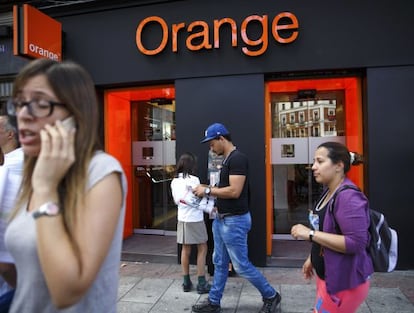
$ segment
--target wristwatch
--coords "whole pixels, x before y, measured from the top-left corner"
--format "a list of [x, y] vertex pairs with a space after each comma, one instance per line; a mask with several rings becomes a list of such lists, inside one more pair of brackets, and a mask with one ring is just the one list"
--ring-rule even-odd
[[311, 243], [313, 240], [314, 234], [315, 236], [315, 231], [314, 230], [310, 230], [309, 235], [309, 239]]
[[204, 191], [205, 196], [209, 196], [211, 192], [211, 188], [210, 187], [206, 187]]
[[59, 214], [60, 214], [60, 210], [57, 204], [53, 202], [47, 202], [43, 204], [37, 209], [37, 210], [32, 213], [33, 218], [36, 219], [43, 216], [47, 216], [51, 217], [56, 216]]

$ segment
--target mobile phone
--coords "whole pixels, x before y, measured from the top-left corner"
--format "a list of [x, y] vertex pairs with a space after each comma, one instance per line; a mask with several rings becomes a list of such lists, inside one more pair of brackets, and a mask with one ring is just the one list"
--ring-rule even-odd
[[67, 130], [69, 131], [70, 129], [75, 128], [75, 121], [73, 116], [69, 116], [69, 117], [63, 120], [62, 123], [63, 127]]

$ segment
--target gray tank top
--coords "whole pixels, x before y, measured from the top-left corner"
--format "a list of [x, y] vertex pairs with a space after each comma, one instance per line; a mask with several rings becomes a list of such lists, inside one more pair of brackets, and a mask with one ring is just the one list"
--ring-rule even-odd
[[125, 199], [127, 188], [127, 182], [121, 166], [115, 158], [103, 152], [97, 152], [91, 161], [89, 168], [89, 179], [87, 186], [88, 190], [107, 175], [114, 172], [122, 173], [123, 205], [113, 240], [109, 251], [101, 267], [95, 280], [83, 298], [76, 304], [63, 310], [57, 310], [53, 304], [40, 266], [36, 246], [36, 237], [35, 222], [31, 214], [26, 211], [24, 206], [16, 217], [8, 225], [5, 236], [6, 245], [15, 260], [18, 274], [17, 286], [10, 313], [31, 313], [35, 312], [52, 313], [58, 312], [73, 313], [103, 312], [116, 313], [120, 261], [125, 210]]

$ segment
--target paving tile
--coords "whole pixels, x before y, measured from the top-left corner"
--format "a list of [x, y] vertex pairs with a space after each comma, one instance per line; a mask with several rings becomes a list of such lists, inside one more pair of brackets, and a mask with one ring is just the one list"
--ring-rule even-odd
[[118, 299], [120, 299], [138, 283], [142, 278], [137, 276], [121, 276], [119, 281], [118, 294]]
[[[162, 264], [131, 262], [126, 262], [124, 266], [120, 266], [120, 278], [118, 294], [118, 313], [166, 313], [191, 312], [191, 305], [207, 300], [208, 294], [198, 295], [195, 290], [186, 293], [182, 292], [182, 281], [181, 268], [179, 264]], [[414, 285], [414, 271], [401, 272], [397, 271], [389, 274], [374, 274], [368, 298], [361, 306], [356, 313], [414, 313], [414, 307], [410, 297], [406, 296]], [[267, 268], [258, 268], [276, 289], [281, 292], [282, 298], [281, 308], [283, 313], [311, 313], [315, 298], [315, 280], [308, 281], [304, 280], [298, 268]], [[255, 287], [243, 278], [237, 276], [228, 278], [221, 305], [223, 313], [257, 313], [262, 305], [261, 296]], [[196, 286], [196, 267], [190, 266], [190, 273]]]
[[157, 263], [150, 263], [130, 262], [122, 262], [120, 266], [120, 276], [129, 276], [152, 277], [162, 277], [166, 271], [170, 268], [171, 264]]
[[119, 301], [118, 304], [117, 312], [120, 313], [131, 313], [133, 312], [146, 313], [150, 312], [151, 308], [152, 308], [153, 304], [124, 301]]
[[200, 296], [194, 290], [190, 292], [183, 292], [181, 285], [181, 281], [174, 281], [165, 292], [156, 304], [150, 311], [152, 313], [159, 313], [163, 312], [167, 313], [184, 312], [191, 312], [191, 307], [197, 300]]
[[174, 281], [168, 279], [150, 278], [145, 278], [141, 280], [123, 296], [122, 300], [127, 301], [145, 303], [154, 304], [163, 296], [165, 292], [168, 288]]
[[366, 303], [370, 309], [374, 313], [389, 313], [393, 312], [404, 313], [414, 313], [414, 305], [408, 301], [408, 300], [404, 295], [399, 288], [383, 288], [371, 287], [369, 293]]
[[262, 306], [263, 304], [262, 299], [259, 293], [242, 292], [239, 299], [237, 307], [237, 313], [247, 313], [258, 312]]
[[311, 312], [315, 301], [315, 286], [293, 285], [288, 285], [282, 284], [280, 290], [282, 298], [281, 304], [282, 312], [299, 313], [307, 312]]

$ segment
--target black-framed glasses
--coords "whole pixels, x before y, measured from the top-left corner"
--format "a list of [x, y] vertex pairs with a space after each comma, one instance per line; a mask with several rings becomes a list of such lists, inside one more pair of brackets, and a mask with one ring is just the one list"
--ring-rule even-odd
[[33, 99], [29, 101], [24, 101], [17, 99], [9, 99], [7, 102], [7, 113], [12, 116], [16, 116], [23, 107], [27, 105], [28, 113], [32, 116], [41, 118], [50, 116], [53, 112], [55, 106], [66, 106], [62, 103], [56, 102], [43, 99]]

